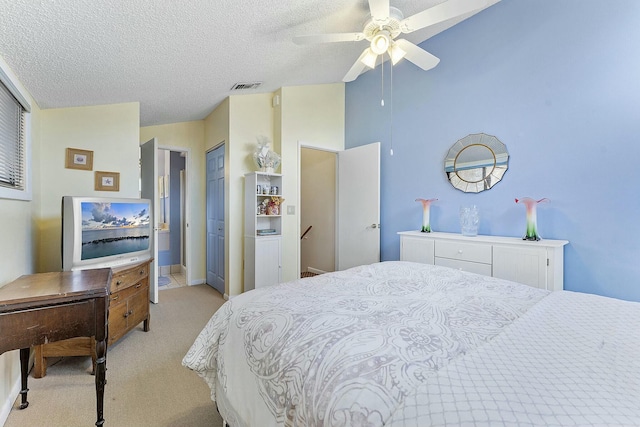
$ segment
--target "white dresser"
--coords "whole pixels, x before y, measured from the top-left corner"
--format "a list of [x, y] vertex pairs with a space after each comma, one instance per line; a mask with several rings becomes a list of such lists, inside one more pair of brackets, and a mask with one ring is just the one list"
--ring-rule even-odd
[[474, 237], [468, 237], [453, 233], [409, 231], [400, 233], [400, 260], [431, 264], [449, 267], [480, 274], [509, 280], [539, 288], [556, 291], [563, 289], [564, 246], [569, 242], [565, 240], [552, 240], [526, 241], [521, 238], [479, 235]]

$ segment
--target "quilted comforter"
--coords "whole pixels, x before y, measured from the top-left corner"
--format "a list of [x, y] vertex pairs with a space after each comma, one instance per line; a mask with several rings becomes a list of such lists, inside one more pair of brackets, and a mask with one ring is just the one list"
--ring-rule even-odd
[[259, 289], [232, 298], [215, 313], [184, 358], [182, 364], [198, 373], [207, 383], [222, 415], [232, 427], [265, 426], [335, 426], [524, 425], [640, 425], [640, 304], [563, 291], [553, 293], [515, 283], [441, 267], [403, 262], [385, 262]]

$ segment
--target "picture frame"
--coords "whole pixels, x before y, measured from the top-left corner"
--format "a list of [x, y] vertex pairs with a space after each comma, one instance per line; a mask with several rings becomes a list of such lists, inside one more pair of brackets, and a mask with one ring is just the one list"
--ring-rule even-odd
[[65, 164], [65, 168], [83, 170], [89, 170], [89, 171], [93, 169], [93, 151], [73, 148], [66, 148]]
[[117, 172], [95, 171], [95, 191], [119, 191], [119, 173]]

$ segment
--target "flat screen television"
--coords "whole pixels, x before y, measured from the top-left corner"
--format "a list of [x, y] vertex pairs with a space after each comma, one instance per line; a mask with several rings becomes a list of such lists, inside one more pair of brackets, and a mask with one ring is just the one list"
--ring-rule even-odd
[[63, 196], [62, 201], [62, 267], [64, 271], [111, 267], [139, 262], [151, 258], [151, 246], [153, 218], [150, 199], [139, 199]]

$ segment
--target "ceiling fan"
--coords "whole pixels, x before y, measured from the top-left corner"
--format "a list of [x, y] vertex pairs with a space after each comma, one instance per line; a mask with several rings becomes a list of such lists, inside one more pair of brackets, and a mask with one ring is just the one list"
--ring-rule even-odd
[[405, 39], [395, 39], [401, 34], [407, 34], [417, 30], [431, 26], [485, 7], [488, 0], [449, 0], [406, 18], [399, 9], [390, 6], [389, 0], [368, 0], [370, 15], [365, 24], [362, 32], [304, 35], [294, 37], [294, 42], [299, 44], [337, 42], [347, 42], [367, 40], [371, 44], [362, 53], [358, 59], [344, 77], [342, 81], [347, 82], [355, 80], [362, 72], [365, 67], [375, 68], [378, 56], [388, 53], [394, 66], [400, 59], [405, 58], [424, 70], [428, 70], [436, 66], [440, 62], [438, 58]]

